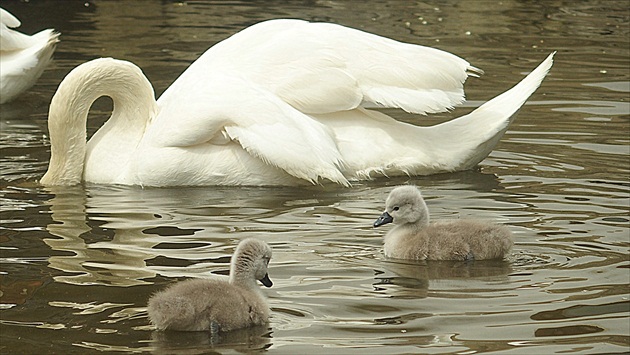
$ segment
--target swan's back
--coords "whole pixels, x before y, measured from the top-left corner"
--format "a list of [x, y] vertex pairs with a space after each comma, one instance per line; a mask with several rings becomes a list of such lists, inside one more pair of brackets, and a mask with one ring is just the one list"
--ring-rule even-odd
[[269, 310], [266, 300], [257, 292], [232, 285], [226, 280], [216, 279], [191, 279], [171, 285], [165, 290], [156, 294], [149, 300], [148, 309], [150, 321], [159, 330], [200, 331], [228, 331], [256, 325], [266, 324], [269, 314]]
[[358, 30], [328, 23], [311, 23], [303, 20], [278, 19], [256, 23], [212, 47], [196, 60], [160, 98], [159, 103], [166, 105], [183, 96], [182, 92], [200, 90], [194, 87], [197, 82], [211, 83], [217, 74], [234, 73], [275, 94], [303, 113], [322, 114], [353, 109], [361, 105], [402, 108], [407, 111], [422, 114], [445, 111], [464, 101], [463, 84], [469, 74], [480, 71], [463, 59], [444, 51], [433, 48], [404, 43]]

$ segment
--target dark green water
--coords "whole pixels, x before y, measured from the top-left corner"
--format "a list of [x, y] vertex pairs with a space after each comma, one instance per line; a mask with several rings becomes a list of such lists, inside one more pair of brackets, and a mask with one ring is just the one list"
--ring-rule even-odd
[[[0, 353], [34, 353], [149, 352], [166, 353], [249, 352], [265, 349], [273, 354], [352, 353], [484, 353], [523, 354], [628, 352], [630, 344], [630, 144], [630, 85], [629, 12], [626, 1], [390, 1], [386, 2], [298, 1], [289, 2], [201, 1], [29, 1], [2, 1], [0, 5], [19, 17], [27, 34], [52, 26], [62, 33], [55, 59], [38, 83], [17, 101], [0, 107], [0, 262]], [[438, 47], [464, 57], [487, 74], [466, 84], [468, 103], [451, 114], [418, 119], [393, 111], [397, 118], [420, 124], [430, 124], [460, 115], [512, 86], [554, 50], [558, 51], [553, 69], [496, 148], [476, 171], [411, 179], [381, 180], [346, 188], [332, 186], [305, 188], [221, 188], [149, 189], [98, 186], [46, 189], [36, 183], [46, 170], [49, 156], [46, 122], [48, 104], [61, 79], [76, 65], [102, 55], [129, 60], [141, 67], [159, 94], [205, 49], [246, 26], [262, 20], [283, 17], [334, 22], [405, 41]], [[265, 291], [273, 311], [269, 326], [224, 337], [212, 345], [207, 334], [165, 336], [155, 333], [148, 324], [145, 305], [150, 294], [177, 279], [227, 271], [229, 259], [239, 239], [257, 237], [270, 243], [275, 250], [270, 271], [275, 286]], [[392, 185], [413, 182], [423, 189], [434, 218], [482, 218], [507, 224], [515, 235], [515, 246], [509, 260], [498, 262], [407, 264], [384, 259], [381, 251], [383, 230], [371, 228]], [[100, 99], [91, 112], [88, 131], [93, 132], [108, 118], [110, 102]]]

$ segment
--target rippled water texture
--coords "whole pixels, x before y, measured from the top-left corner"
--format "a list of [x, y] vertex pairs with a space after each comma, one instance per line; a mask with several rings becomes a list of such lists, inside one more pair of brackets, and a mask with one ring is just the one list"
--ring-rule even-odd
[[[630, 195], [629, 101], [630, 89], [629, 13], [626, 1], [395, 1], [383, 2], [303, 1], [283, 2], [137, 1], [2, 1], [1, 5], [19, 17], [27, 34], [52, 26], [62, 33], [54, 62], [34, 87], [13, 104], [1, 106], [1, 234], [0, 353], [85, 353], [105, 351], [172, 353], [266, 349], [271, 353], [377, 353], [619, 353], [629, 351], [630, 314], [629, 231]], [[47, 108], [56, 87], [71, 68], [94, 57], [109, 56], [133, 61], [143, 69], [159, 94], [205, 49], [246, 26], [265, 19], [282, 17], [335, 22], [405, 41], [433, 46], [459, 54], [487, 73], [466, 83], [468, 104], [452, 113], [423, 119], [390, 110], [398, 119], [428, 125], [464, 114], [514, 84], [552, 51], [558, 50], [555, 66], [496, 148], [476, 171], [411, 179], [379, 180], [351, 187], [142, 189], [131, 187], [84, 186], [46, 190], [37, 184], [48, 164]], [[239, 240], [253, 236], [269, 242], [275, 250], [269, 273], [275, 285], [265, 291], [273, 311], [269, 325], [216, 338], [203, 334], [158, 334], [148, 324], [145, 301], [154, 292], [181, 278], [227, 273], [229, 258]], [[513, 252], [506, 261], [462, 263], [402, 263], [382, 257], [382, 235], [388, 230], [371, 227], [393, 185], [413, 182], [422, 188], [435, 218], [480, 218], [507, 224], [516, 237]], [[87, 129], [91, 135], [108, 117], [111, 103], [105, 99], [94, 104]]]

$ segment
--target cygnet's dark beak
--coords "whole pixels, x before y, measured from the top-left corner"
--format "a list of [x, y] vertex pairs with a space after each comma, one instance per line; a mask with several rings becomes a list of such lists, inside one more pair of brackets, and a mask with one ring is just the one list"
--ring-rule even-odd
[[384, 212], [374, 223], [373, 226], [376, 227], [393, 222], [393, 218], [388, 212]]
[[265, 275], [262, 279], [258, 280], [266, 287], [272, 287], [273, 284], [268, 275], [269, 274], [265, 274]]

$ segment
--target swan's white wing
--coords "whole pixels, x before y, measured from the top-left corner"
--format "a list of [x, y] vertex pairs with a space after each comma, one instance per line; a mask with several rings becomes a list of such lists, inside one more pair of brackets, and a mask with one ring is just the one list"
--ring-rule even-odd
[[0, 8], [0, 25], [8, 27], [13, 28], [19, 27], [21, 24], [19, 20], [14, 16], [10, 13], [2, 8]]
[[224, 144], [228, 141], [239, 143], [247, 152], [268, 164], [282, 169], [291, 175], [315, 183], [322, 179], [326, 179], [342, 184], [349, 184], [339, 169], [343, 162], [331, 133], [327, 127], [292, 107], [272, 93], [240, 77], [235, 73], [223, 75], [209, 76], [200, 75], [195, 79], [184, 81], [179, 80], [168, 89], [178, 94], [159, 99], [160, 112], [152, 124], [151, 131], [147, 139], [166, 147], [183, 147], [201, 144]]
[[33, 41], [30, 36], [24, 34], [12, 29], [20, 26], [21, 24], [18, 19], [4, 9], [0, 8], [0, 51], [4, 54], [11, 51], [24, 49], [32, 45]]
[[348, 184], [340, 169], [344, 164], [333, 133], [325, 126], [308, 115], [349, 111], [361, 106], [380, 106], [401, 108], [410, 112], [423, 113], [444, 111], [463, 101], [463, 83], [473, 68], [463, 59], [436, 49], [402, 43], [360, 31], [332, 24], [313, 23], [297, 20], [273, 20], [251, 26], [209, 49], [182, 74], [163, 94], [158, 101], [161, 111], [152, 125], [146, 140], [167, 147], [187, 147], [202, 144], [216, 144], [237, 143], [253, 156], [296, 177], [315, 182], [323, 178], [343, 184]]
[[[12, 100], [33, 85], [43, 72], [51, 60], [57, 42], [59, 34], [50, 29], [42, 31], [32, 36], [28, 36], [13, 30], [7, 29], [0, 29], [4, 32], [1, 37], [0, 46], [2, 46], [2, 51], [0, 51], [0, 104], [8, 102]], [[13, 48], [13, 50], [5, 51], [6, 35], [10, 30], [12, 39], [8, 40], [12, 45], [27, 46], [24, 48]]]
[[235, 71], [257, 84], [266, 88], [297, 109], [305, 113], [328, 113], [352, 109], [360, 105], [401, 108], [407, 111], [421, 114], [444, 111], [464, 101], [463, 84], [470, 72], [477, 70], [462, 59], [449, 53], [432, 48], [403, 43], [354, 29], [327, 23], [311, 23], [299, 20], [271, 20], [254, 25], [217, 44], [206, 52], [183, 74], [180, 80], [208, 71], [217, 72]]
[[4, 9], [0, 8], [0, 104], [11, 101], [34, 84], [50, 61], [56, 44], [59, 34], [50, 29], [41, 31], [31, 36], [19, 32], [10, 28], [20, 27], [20, 21]]

